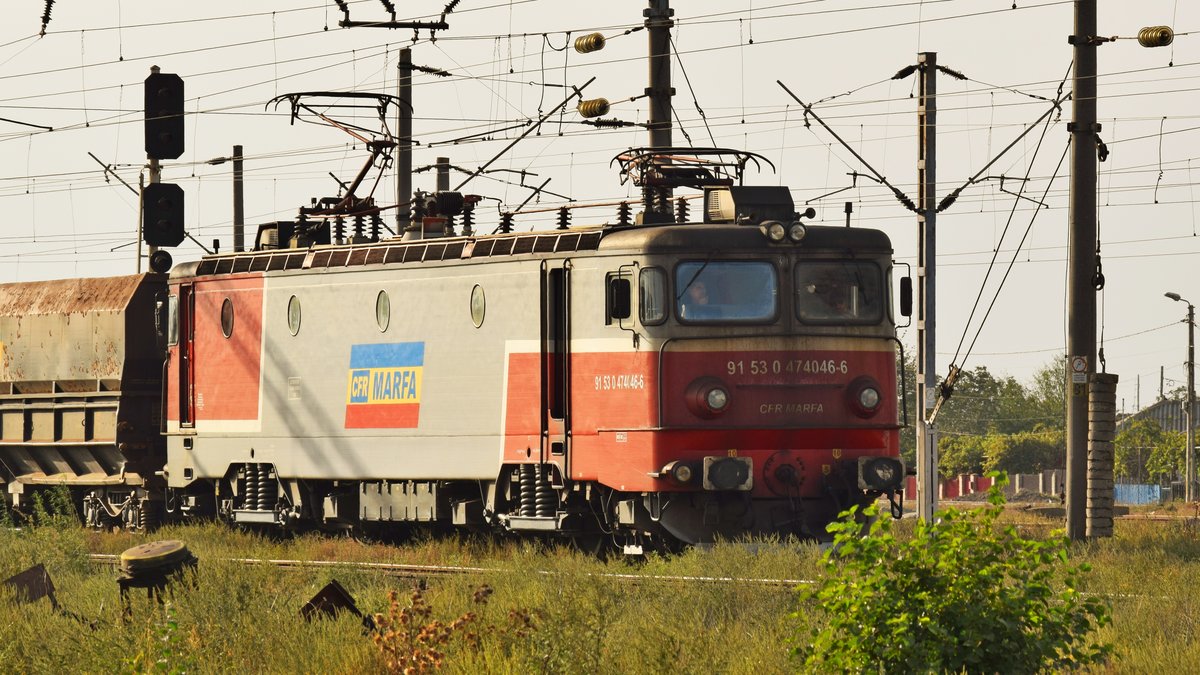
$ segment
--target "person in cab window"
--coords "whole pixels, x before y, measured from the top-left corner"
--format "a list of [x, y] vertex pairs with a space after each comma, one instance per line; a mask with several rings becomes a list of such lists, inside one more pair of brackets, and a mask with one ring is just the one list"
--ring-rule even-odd
[[711, 318], [711, 309], [706, 307], [709, 303], [708, 291], [704, 281], [694, 280], [688, 287], [684, 294], [684, 298], [680, 305], [681, 315], [684, 319]]
[[802, 287], [802, 303], [801, 318], [822, 319], [850, 318], [855, 316], [850, 296], [851, 288], [844, 285], [840, 279], [826, 277], [811, 280]]

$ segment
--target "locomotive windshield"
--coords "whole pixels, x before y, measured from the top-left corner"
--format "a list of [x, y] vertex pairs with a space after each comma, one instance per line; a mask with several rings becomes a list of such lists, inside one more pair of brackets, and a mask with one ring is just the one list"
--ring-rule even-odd
[[854, 261], [802, 262], [795, 267], [796, 295], [796, 312], [802, 322], [814, 324], [875, 324], [882, 320], [884, 303], [882, 273], [875, 263]]
[[773, 264], [763, 261], [698, 261], [680, 263], [675, 270], [675, 300], [677, 317], [682, 321], [692, 323], [762, 322], [773, 320], [777, 313], [778, 282]]

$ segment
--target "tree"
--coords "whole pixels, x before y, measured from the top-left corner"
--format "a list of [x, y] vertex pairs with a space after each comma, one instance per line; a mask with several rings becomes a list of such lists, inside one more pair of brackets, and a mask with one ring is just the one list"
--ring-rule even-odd
[[966, 435], [946, 435], [939, 438], [939, 470], [942, 475], [951, 476], [962, 474], [977, 474], [982, 473], [985, 459], [985, 437]]
[[1056, 358], [1048, 362], [1034, 374], [1028, 393], [1033, 405], [1033, 411], [1040, 424], [1047, 428], [1065, 430], [1066, 406], [1066, 359]]
[[[999, 672], [1024, 673], [1073, 670], [1105, 662], [1113, 647], [1094, 640], [1092, 632], [1110, 622], [1110, 611], [1104, 599], [1079, 592], [1077, 582], [1088, 566], [1067, 566], [1068, 541], [1064, 537], [1042, 541], [1023, 538], [1012, 525], [1001, 527], [997, 522], [1004, 500], [998, 485], [989, 490], [989, 507], [963, 510], [945, 509], [934, 523], [918, 523], [910, 541], [899, 540], [892, 534], [890, 518], [874, 519], [868, 536], [862, 536], [861, 515], [873, 516], [874, 504], [861, 514], [854, 507], [829, 528], [836, 542], [823, 558], [824, 576], [804, 598], [817, 602], [823, 624], [811, 630], [812, 642], [793, 651], [808, 672]], [[807, 619], [807, 613], [797, 613], [794, 618]]]
[[[1147, 464], [1158, 446], [1163, 442], [1164, 432], [1159, 422], [1151, 417], [1134, 417], [1114, 438], [1114, 471], [1116, 476], [1141, 481], [1148, 477]], [[1156, 466], [1156, 474], [1166, 467]]]
[[1147, 473], [1151, 480], [1160, 481], [1175, 479], [1185, 475], [1186, 467], [1185, 449], [1186, 445], [1186, 436], [1184, 432], [1171, 431], [1162, 433], [1160, 441], [1151, 451], [1146, 467]]
[[984, 471], [1007, 473], [1039, 473], [1045, 470], [1064, 468], [1065, 462], [1065, 438], [1062, 430], [1041, 429], [1041, 430], [1020, 432], [1008, 435], [994, 435], [986, 438], [984, 444], [986, 459], [984, 466]]

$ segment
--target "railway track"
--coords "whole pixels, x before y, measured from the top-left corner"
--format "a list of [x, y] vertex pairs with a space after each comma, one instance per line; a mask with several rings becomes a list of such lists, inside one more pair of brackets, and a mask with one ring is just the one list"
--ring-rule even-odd
[[[530, 574], [529, 570], [503, 568], [464, 566], [450, 566], [340, 561], [267, 559], [247, 558], [220, 558], [214, 560], [250, 566], [269, 566], [285, 570], [300, 571], [319, 569], [339, 569], [376, 572], [391, 577], [413, 579], [460, 576], [508, 574], [515, 573]], [[590, 573], [591, 577], [638, 582], [722, 584], [736, 584], [788, 588], [814, 584], [814, 580], [800, 579], [751, 578], [726, 576], [650, 575], [613, 573]], [[120, 562], [120, 556], [112, 554], [89, 554], [89, 560], [98, 565], [116, 568]], [[555, 576], [560, 573], [548, 571], [533, 571], [538, 575]]]

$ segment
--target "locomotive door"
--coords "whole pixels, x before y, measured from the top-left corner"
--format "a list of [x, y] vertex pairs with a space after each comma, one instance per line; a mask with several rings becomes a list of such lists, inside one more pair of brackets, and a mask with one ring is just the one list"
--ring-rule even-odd
[[570, 414], [570, 360], [569, 356], [570, 334], [569, 308], [570, 304], [569, 281], [570, 261], [563, 261], [556, 268], [553, 262], [544, 262], [541, 271], [541, 390], [542, 394], [541, 417], [541, 461], [559, 464], [564, 476], [569, 476]]
[[195, 370], [194, 291], [193, 284], [181, 284], [179, 294], [179, 350], [180, 354], [179, 365], [178, 398], [180, 407], [179, 414], [180, 426], [191, 427], [195, 422], [195, 397], [194, 376]]

